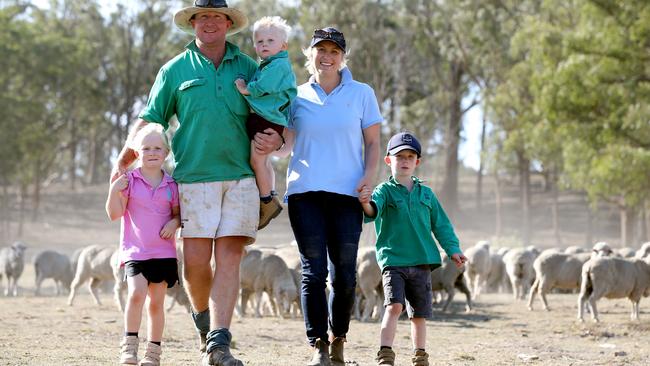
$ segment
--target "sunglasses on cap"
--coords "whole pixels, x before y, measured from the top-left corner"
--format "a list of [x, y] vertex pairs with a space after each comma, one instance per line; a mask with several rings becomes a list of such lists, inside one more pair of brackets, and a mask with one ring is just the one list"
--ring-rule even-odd
[[228, 6], [225, 0], [196, 0], [194, 1], [194, 5], [195, 7], [208, 8], [219, 8], [228, 7]]

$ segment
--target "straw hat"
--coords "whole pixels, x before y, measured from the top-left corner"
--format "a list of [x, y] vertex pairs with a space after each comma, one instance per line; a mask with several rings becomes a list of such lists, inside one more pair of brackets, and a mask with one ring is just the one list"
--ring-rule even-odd
[[227, 35], [232, 35], [244, 29], [248, 24], [248, 18], [240, 11], [234, 8], [229, 8], [225, 0], [194, 0], [194, 6], [184, 8], [177, 11], [174, 16], [174, 22], [178, 28], [187, 33], [192, 35], [196, 35], [190, 21], [190, 19], [199, 12], [210, 11], [217, 12], [225, 15], [231, 20], [233, 24], [228, 30]]

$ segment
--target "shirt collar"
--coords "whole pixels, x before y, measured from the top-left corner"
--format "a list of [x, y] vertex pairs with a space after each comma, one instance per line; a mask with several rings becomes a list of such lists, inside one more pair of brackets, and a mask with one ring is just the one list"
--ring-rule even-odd
[[[414, 185], [420, 185], [422, 182], [423, 181], [418, 178], [419, 177], [413, 176], [411, 178], [414, 183]], [[400, 184], [391, 174], [388, 179], [392, 184], [399, 185], [401, 186], [401, 182]]]
[[[141, 168], [139, 167], [132, 171], [133, 178], [137, 178], [141, 180], [147, 185], [151, 187], [150, 183], [145, 179], [141, 172]], [[162, 187], [165, 186], [170, 183], [173, 182], [173, 178], [163, 170], [163, 177], [158, 187]]]
[[[339, 85], [337, 88], [353, 80], [352, 73], [348, 68], [347, 66], [345, 67], [339, 71], [341, 76], [341, 81]], [[312, 85], [314, 84], [318, 84], [316, 80], [314, 75], [311, 75], [309, 81]]]
[[283, 50], [274, 55], [262, 60], [260, 64], [260, 67], [266, 66], [266, 65], [274, 60], [279, 59], [287, 59], [288, 57], [288, 52], [285, 50]]
[[[223, 60], [229, 60], [233, 59], [240, 54], [239, 47], [227, 41], [226, 42], [225, 52]], [[196, 44], [196, 39], [195, 39], [186, 44], [185, 48], [190, 51], [194, 52], [198, 54], [203, 58], [211, 62], [207, 57], [200, 52], [200, 50]]]

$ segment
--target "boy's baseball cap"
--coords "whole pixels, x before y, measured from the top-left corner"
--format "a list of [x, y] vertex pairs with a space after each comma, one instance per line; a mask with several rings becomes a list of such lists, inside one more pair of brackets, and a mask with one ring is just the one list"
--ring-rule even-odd
[[421, 156], [421, 146], [419, 142], [411, 133], [407, 132], [401, 132], [391, 137], [388, 143], [387, 148], [387, 155], [395, 155], [401, 151], [407, 149], [414, 150], [417, 154], [418, 158], [422, 157]]

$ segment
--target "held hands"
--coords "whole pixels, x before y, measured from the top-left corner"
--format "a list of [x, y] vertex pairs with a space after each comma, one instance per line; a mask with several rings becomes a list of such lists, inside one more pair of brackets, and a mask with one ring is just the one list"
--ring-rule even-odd
[[366, 184], [359, 189], [356, 190], [360, 193], [358, 198], [361, 203], [370, 203], [372, 192], [372, 190]]
[[466, 257], [461, 253], [456, 253], [451, 256], [452, 261], [454, 262], [457, 268], [459, 268], [465, 263], [468, 261], [468, 258]]
[[254, 138], [253, 143], [255, 150], [258, 154], [266, 155], [272, 153], [282, 147], [282, 137], [278, 133], [278, 132], [271, 128], [266, 128], [263, 132], [259, 132], [255, 134]]
[[235, 85], [239, 92], [243, 95], [250, 95], [250, 93], [247, 88], [247, 85], [244, 79], [240, 78], [239, 78], [234, 81]]

